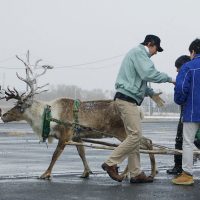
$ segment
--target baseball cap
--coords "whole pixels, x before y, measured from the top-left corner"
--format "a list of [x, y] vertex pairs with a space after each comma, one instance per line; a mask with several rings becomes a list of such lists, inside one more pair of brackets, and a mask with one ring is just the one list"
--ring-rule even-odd
[[143, 42], [140, 44], [146, 45], [150, 42], [156, 46], [157, 47], [157, 51], [160, 52], [164, 51], [163, 50], [163, 49], [160, 45], [161, 40], [160, 39], [158, 36], [154, 35], [146, 35], [144, 42]]

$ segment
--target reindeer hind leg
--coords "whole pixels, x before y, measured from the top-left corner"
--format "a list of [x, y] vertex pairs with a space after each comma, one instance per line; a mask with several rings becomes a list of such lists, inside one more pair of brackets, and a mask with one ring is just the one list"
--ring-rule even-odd
[[[152, 150], [153, 148], [152, 141], [150, 139], [143, 137], [142, 136], [140, 144], [140, 148], [146, 150]], [[154, 154], [149, 154], [150, 161], [151, 165], [151, 176], [154, 177], [156, 177], [154, 176], [158, 173], [156, 163]]]
[[81, 176], [81, 178], [89, 178], [89, 175], [93, 173], [92, 172], [90, 169], [85, 156], [85, 148], [82, 146], [76, 145], [77, 150], [82, 161], [84, 166], [84, 170]]

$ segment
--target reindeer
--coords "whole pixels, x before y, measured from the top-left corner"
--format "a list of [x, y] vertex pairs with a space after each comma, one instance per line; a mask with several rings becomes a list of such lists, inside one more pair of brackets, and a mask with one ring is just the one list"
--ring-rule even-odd
[[[14, 99], [18, 101], [15, 106], [7, 112], [2, 115], [3, 122], [7, 122], [24, 120], [29, 123], [35, 133], [42, 139], [42, 134], [43, 126], [42, 128], [43, 114], [44, 110], [47, 105], [51, 107], [51, 113], [52, 117], [61, 121], [62, 122], [73, 121], [73, 111], [74, 99], [62, 98], [47, 102], [38, 101], [34, 99], [35, 95], [44, 91], [38, 91], [45, 86], [39, 87], [36, 85], [38, 77], [46, 73], [47, 69], [52, 68], [49, 66], [42, 66], [43, 72], [37, 75], [34, 74], [28, 59], [28, 62], [24, 62], [21, 58], [16, 57], [23, 62], [26, 68], [26, 79], [22, 77], [17, 73], [18, 78], [26, 83], [30, 89], [30, 91], [20, 95], [18, 91], [15, 88], [12, 90], [8, 88], [5, 92], [4, 98], [7, 100]], [[99, 131], [98, 133], [93, 131], [81, 132], [78, 142], [82, 142], [82, 137], [91, 138], [102, 137], [106, 137], [108, 136], [117, 138], [120, 142], [126, 138], [126, 134], [123, 123], [120, 117], [114, 101], [112, 100], [100, 100], [98, 101], [86, 101], [80, 102], [79, 112], [78, 113], [79, 123], [91, 128]], [[56, 161], [63, 151], [66, 146], [66, 142], [71, 141], [73, 138], [74, 133], [72, 127], [56, 123], [51, 121], [50, 128], [50, 133], [48, 137], [49, 142], [53, 138], [58, 139], [58, 143], [49, 166], [45, 172], [39, 177], [42, 179], [49, 179], [54, 165]], [[81, 177], [84, 178], [89, 177], [90, 173], [92, 173], [86, 160], [84, 146], [77, 145], [76, 147], [84, 166], [84, 170]], [[141, 149], [151, 150], [153, 149], [151, 140], [144, 137], [141, 138]], [[152, 170], [151, 174], [154, 178], [156, 174], [156, 166], [155, 159], [153, 154], [149, 154], [150, 156]], [[123, 173], [123, 175], [127, 173], [128, 169], [127, 167]], [[38, 64], [38, 60], [35, 65], [36, 66]]]

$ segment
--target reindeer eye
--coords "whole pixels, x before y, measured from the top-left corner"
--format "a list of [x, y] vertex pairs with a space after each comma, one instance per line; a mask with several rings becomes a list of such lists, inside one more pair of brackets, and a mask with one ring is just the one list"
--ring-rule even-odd
[[19, 104], [15, 107], [20, 111], [18, 112], [22, 112], [20, 113], [24, 112], [24, 109], [21, 104]]

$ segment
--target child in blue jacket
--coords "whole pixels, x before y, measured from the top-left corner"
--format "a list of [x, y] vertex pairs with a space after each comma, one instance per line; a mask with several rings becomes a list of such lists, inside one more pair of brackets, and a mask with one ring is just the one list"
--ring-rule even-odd
[[179, 105], [183, 106], [183, 153], [182, 166], [183, 170], [181, 174], [172, 180], [173, 183], [179, 185], [191, 185], [194, 183], [193, 176], [193, 145], [197, 131], [200, 127], [200, 39], [196, 39], [190, 44], [189, 49], [191, 61], [188, 62], [183, 65], [177, 76], [176, 81], [174, 97], [174, 101]]
[[[183, 138], [183, 125], [182, 120], [183, 106], [180, 106], [180, 110], [181, 109], [179, 121], [177, 129], [177, 133], [175, 141], [175, 149], [177, 149], [182, 150]], [[182, 172], [182, 155], [177, 154], [175, 155], [174, 156], [174, 162], [175, 164], [173, 168], [167, 170], [167, 173], [170, 174], [176, 175]], [[177, 72], [179, 72], [183, 64], [185, 64], [187, 62], [191, 61], [190, 57], [186, 55], [182, 55], [184, 56], [180, 56], [175, 62], [175, 66], [177, 70]]]

